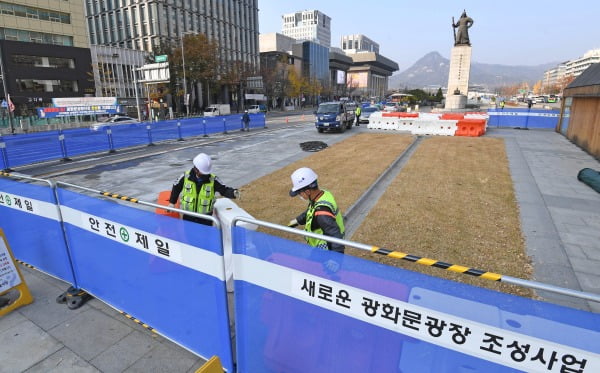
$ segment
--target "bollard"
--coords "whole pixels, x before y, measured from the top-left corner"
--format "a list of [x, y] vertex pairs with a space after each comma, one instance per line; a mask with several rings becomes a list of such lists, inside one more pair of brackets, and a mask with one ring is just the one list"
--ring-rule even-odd
[[109, 125], [107, 129], [107, 134], [109, 145], [109, 153], [115, 153], [116, 151], [114, 148], [114, 144], [112, 136], [112, 131]]
[[61, 161], [70, 161], [72, 160], [67, 156], [67, 149], [66, 147], [64, 134], [62, 133], [62, 129], [59, 129], [59, 136], [58, 138], [60, 143], [61, 151], [63, 158], [62, 157]]
[[148, 124], [146, 127], [148, 136], [149, 143], [148, 146], [153, 146], [155, 145], [152, 140], [151, 129], [151, 125]]
[[226, 126], [226, 119], [224, 116], [223, 121], [224, 129], [223, 134], [228, 134]]
[[206, 129], [206, 119], [203, 119], [203, 129], [204, 133], [203, 137], [208, 137]]
[[181, 124], [180, 120], [177, 121], [178, 137], [179, 135], [178, 141], [184, 141], [183, 137], [182, 136], [181, 128]]

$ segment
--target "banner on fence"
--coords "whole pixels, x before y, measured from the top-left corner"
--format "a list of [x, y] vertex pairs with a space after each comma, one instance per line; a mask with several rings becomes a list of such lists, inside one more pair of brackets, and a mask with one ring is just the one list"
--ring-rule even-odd
[[39, 185], [17, 181], [9, 178], [0, 177], [0, 221], [4, 230], [10, 238], [11, 247], [16, 258], [35, 267], [39, 270], [67, 282], [72, 285], [76, 285], [62, 229], [61, 222], [54, 192], [50, 185]]
[[231, 371], [233, 366], [220, 230], [214, 227], [206, 226], [145, 211], [113, 201], [100, 200], [61, 188], [57, 188], [61, 211], [79, 287], [103, 301], [141, 321], [157, 332], [199, 355], [208, 358], [214, 355], [220, 356], [225, 367]]
[[[463, 371], [566, 371], [593, 372], [600, 368], [600, 346], [596, 342], [600, 337], [600, 315], [500, 293], [383, 265], [351, 256], [315, 249], [305, 245], [236, 227], [234, 247], [234, 266], [238, 367], [241, 372], [309, 372], [424, 371], [449, 372]], [[328, 261], [334, 261], [341, 265], [338, 272], [329, 271]]]
[[0, 316], [2, 316], [17, 308], [31, 303], [33, 299], [25, 282], [18, 268], [15, 264], [14, 259], [6, 238], [4, 231], [0, 227], [0, 295], [8, 293], [12, 290], [19, 292], [17, 297], [5, 306], [0, 305]]

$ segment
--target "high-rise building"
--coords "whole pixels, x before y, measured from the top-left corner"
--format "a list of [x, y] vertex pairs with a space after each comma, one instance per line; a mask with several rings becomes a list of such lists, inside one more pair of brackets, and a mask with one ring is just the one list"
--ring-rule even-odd
[[326, 47], [331, 47], [331, 18], [317, 10], [305, 10], [293, 13], [285, 14], [282, 17], [283, 23], [282, 34], [301, 41], [309, 41], [316, 42]]
[[91, 60], [82, 2], [78, 0], [63, 0], [59, 1], [37, 0], [20, 1], [14, 0], [0, 0], [0, 66], [2, 70], [2, 88], [0, 96], [9, 94], [16, 107], [14, 114], [20, 116], [34, 113], [36, 107], [49, 105], [53, 97], [78, 97], [95, 94], [94, 82], [91, 76]]
[[225, 63], [231, 61], [241, 61], [256, 66], [259, 60], [258, 45], [258, 11], [257, 0], [221, 0], [217, 1], [207, 0], [188, 0], [159, 2], [150, 0], [111, 0], [107, 1], [85, 0], [85, 8], [91, 44], [120, 47], [150, 52], [165, 43], [179, 43], [183, 34], [191, 33], [202, 33], [218, 43], [222, 61]]

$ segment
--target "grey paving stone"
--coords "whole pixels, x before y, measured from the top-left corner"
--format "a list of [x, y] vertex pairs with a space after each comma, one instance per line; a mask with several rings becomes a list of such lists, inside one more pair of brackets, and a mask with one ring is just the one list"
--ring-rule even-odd
[[588, 257], [581, 246], [572, 244], [566, 244], [564, 245], [565, 251], [566, 253], [569, 258], [576, 258], [587, 259]]
[[593, 274], [582, 273], [578, 273], [578, 278], [581, 285], [583, 291], [589, 292], [597, 294], [600, 294], [600, 274], [597, 273]]
[[25, 373], [91, 373], [100, 372], [100, 371], [64, 346], [63, 348], [51, 355], [50, 356], [34, 366], [26, 370]]
[[574, 270], [576, 273], [581, 272], [592, 275], [599, 275], [600, 261], [596, 260], [576, 258], [571, 258], [570, 260]]
[[151, 350], [161, 343], [149, 335], [144, 334], [137, 331], [134, 331], [103, 352], [92, 360], [91, 363], [105, 373], [116, 372], [121, 372], [125, 370]]
[[200, 358], [188, 351], [171, 344], [160, 343], [140, 359], [124, 371], [130, 373], [134, 373], [138, 372], [142, 373], [151, 372], [171, 372], [175, 373], [180, 372], [186, 372], [200, 360]]
[[559, 232], [560, 238], [566, 243], [576, 244], [584, 246], [594, 247], [598, 247], [598, 239], [592, 236], [577, 234], [565, 232]]
[[4, 330], [0, 335], [0, 369], [0, 373], [4, 373], [21, 372], [38, 363], [64, 346], [57, 340], [30, 321], [27, 320], [17, 324], [11, 328]]
[[11, 328], [20, 323], [27, 321], [27, 318], [23, 316], [20, 312], [23, 308], [19, 308], [1, 317], [0, 318], [0, 333], [1, 333]]
[[[596, 246], [596, 247], [580, 245], [583, 251], [588, 258], [600, 261], [600, 247]], [[597, 271], [598, 274], [600, 274], [600, 267]]]
[[71, 319], [49, 330], [48, 332], [78, 355], [88, 361], [97, 356], [132, 332], [131, 328], [93, 308], [89, 308]]

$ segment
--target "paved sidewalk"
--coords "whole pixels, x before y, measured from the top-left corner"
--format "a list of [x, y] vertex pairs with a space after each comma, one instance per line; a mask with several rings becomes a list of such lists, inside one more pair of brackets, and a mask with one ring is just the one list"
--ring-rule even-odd
[[[56, 303], [55, 298], [68, 288], [67, 284], [21, 265], [28, 286], [35, 299], [34, 303], [14, 311], [0, 319], [0, 372], [192, 372], [202, 365], [202, 359], [131, 321], [100, 301], [93, 299], [77, 310], [69, 310], [66, 305]], [[504, 138], [521, 214], [528, 253], [533, 259], [535, 280], [546, 283], [600, 294], [600, 194], [576, 179], [579, 169], [587, 167], [600, 170], [600, 163], [561, 135], [551, 131], [541, 130], [492, 129], [487, 136]], [[600, 313], [600, 304], [549, 294], [539, 294], [551, 302]], [[265, 169], [284, 166], [282, 161], [265, 160]], [[245, 175], [239, 174], [239, 181], [248, 182], [247, 169]], [[368, 131], [361, 126], [360, 131]]]

